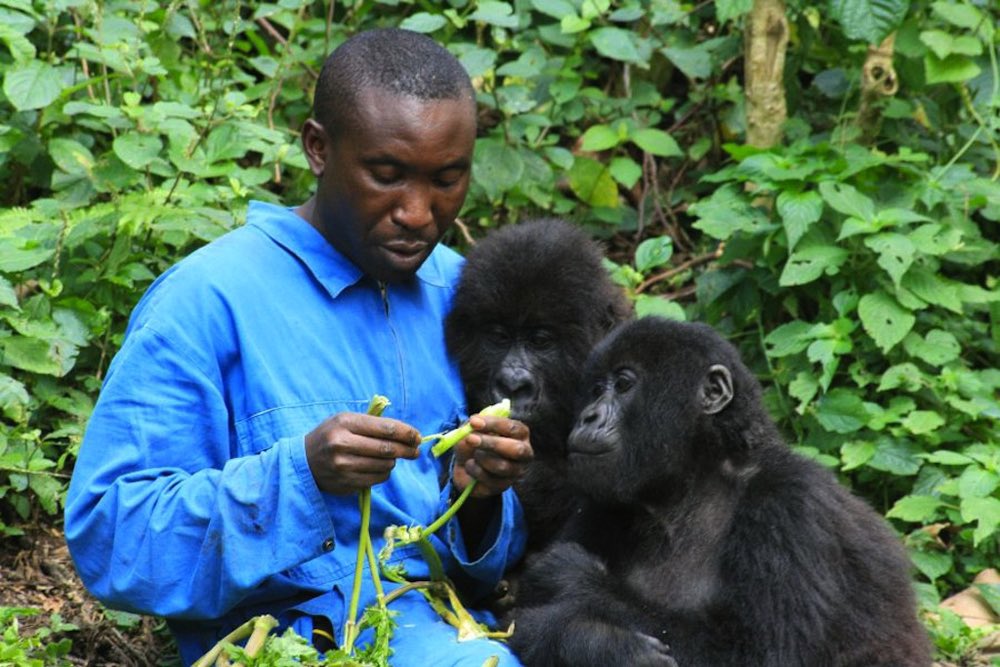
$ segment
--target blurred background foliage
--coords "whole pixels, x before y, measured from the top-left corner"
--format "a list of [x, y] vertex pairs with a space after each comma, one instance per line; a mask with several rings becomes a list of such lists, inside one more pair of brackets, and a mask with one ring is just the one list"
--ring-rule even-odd
[[[490, 229], [534, 216], [559, 215], [577, 222], [607, 245], [608, 266], [641, 311], [710, 322], [737, 343], [768, 389], [769, 406], [795, 448], [837, 471], [842, 481], [886, 514], [911, 549], [916, 579], [941, 658], [961, 662], [981, 636], [936, 606], [1000, 560], [1000, 179], [1000, 6], [991, 0], [724, 0], [697, 2], [674, 0], [356, 0], [352, 2], [193, 0], [0, 0], [0, 536], [20, 534], [27, 523], [58, 523], [64, 490], [88, 414], [132, 307], [155, 276], [189, 251], [241, 223], [249, 199], [299, 203], [313, 186], [296, 134], [310, 111], [310, 93], [326, 53], [359, 29], [393, 25], [427, 33], [451, 49], [470, 72], [478, 93], [480, 123], [471, 193], [448, 243], [462, 251]], [[979, 593], [997, 610], [1000, 587], [982, 583]]]

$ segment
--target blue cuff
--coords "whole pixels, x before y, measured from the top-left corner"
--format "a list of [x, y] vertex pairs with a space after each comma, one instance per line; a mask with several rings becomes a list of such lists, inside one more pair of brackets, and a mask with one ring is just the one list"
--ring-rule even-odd
[[[505, 571], [519, 560], [525, 549], [526, 535], [523, 511], [519, 500], [511, 487], [501, 495], [500, 511], [494, 515], [480, 544], [476, 545], [473, 553], [482, 554], [473, 560], [470, 556], [468, 546], [465, 542], [457, 516], [452, 518], [444, 527], [446, 543], [459, 566], [471, 578], [491, 585], [499, 581]], [[450, 478], [441, 492], [441, 512], [448, 507], [453, 488], [453, 483]]]

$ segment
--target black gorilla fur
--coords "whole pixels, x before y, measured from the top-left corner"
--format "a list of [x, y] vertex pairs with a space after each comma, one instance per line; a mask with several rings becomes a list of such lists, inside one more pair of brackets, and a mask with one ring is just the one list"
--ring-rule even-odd
[[530, 561], [521, 582], [512, 645], [527, 666], [605, 665], [705, 667], [925, 667], [930, 665], [929, 644], [917, 617], [907, 558], [896, 535], [876, 512], [841, 486], [830, 472], [787, 448], [761, 402], [761, 388], [732, 346], [708, 326], [647, 317], [621, 327], [596, 348], [587, 366], [584, 406], [568, 441], [569, 472], [573, 483], [587, 498], [586, 508], [571, 519], [564, 537]]
[[528, 424], [536, 459], [525, 478], [515, 485], [529, 523], [529, 553], [545, 544], [572, 511], [572, 494], [565, 483], [565, 442], [572, 425], [574, 397], [588, 353], [614, 326], [631, 316], [631, 306], [620, 287], [614, 284], [602, 264], [603, 250], [581, 228], [560, 219], [547, 218], [502, 227], [487, 235], [469, 251], [445, 329], [448, 348], [458, 364], [470, 410], [476, 410], [508, 397], [512, 403], [512, 416]]

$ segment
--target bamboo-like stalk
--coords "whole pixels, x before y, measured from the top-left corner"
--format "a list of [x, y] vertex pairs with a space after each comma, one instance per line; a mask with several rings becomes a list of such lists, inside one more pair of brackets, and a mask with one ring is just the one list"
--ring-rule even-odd
[[786, 99], [783, 78], [786, 50], [789, 38], [789, 32], [785, 2], [781, 0], [754, 0], [752, 9], [747, 18], [744, 45], [744, 63], [747, 133], [747, 141], [749, 145], [766, 148], [776, 145], [783, 139], [782, 127], [787, 117]]
[[861, 139], [866, 143], [872, 141], [877, 134], [881, 123], [882, 111], [881, 101], [894, 95], [898, 91], [899, 81], [893, 65], [895, 33], [891, 33], [878, 47], [869, 44], [867, 56], [862, 72], [861, 99], [856, 123], [861, 131]]

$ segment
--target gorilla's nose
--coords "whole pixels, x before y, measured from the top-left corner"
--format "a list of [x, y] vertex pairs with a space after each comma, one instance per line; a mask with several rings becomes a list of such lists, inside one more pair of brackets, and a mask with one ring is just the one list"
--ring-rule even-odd
[[537, 386], [530, 372], [522, 367], [511, 367], [503, 369], [496, 377], [496, 388], [501, 398], [509, 398], [515, 405], [522, 402], [534, 400], [537, 390]]

